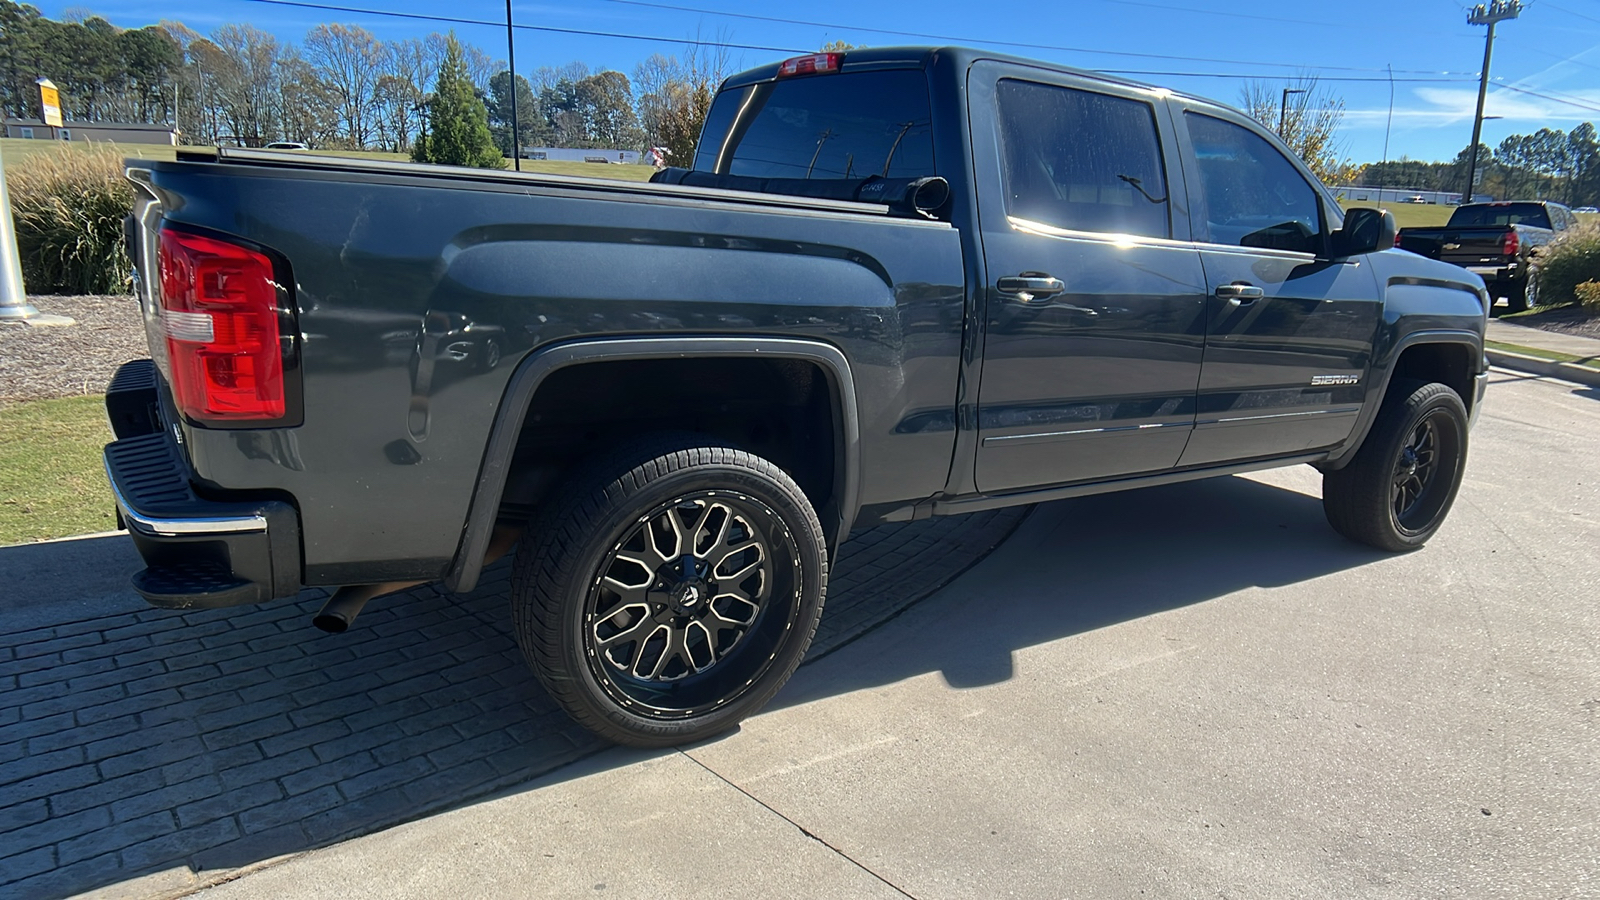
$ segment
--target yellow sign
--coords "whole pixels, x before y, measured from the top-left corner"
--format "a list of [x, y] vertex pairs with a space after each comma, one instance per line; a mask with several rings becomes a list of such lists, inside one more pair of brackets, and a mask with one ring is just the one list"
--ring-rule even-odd
[[46, 124], [58, 128], [63, 127], [63, 121], [58, 88], [50, 81], [41, 77], [38, 81], [41, 93], [42, 118]]

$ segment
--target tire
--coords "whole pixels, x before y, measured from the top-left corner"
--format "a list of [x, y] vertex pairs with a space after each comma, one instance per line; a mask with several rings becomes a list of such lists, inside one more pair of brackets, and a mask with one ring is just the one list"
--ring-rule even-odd
[[1507, 283], [1507, 298], [1509, 312], [1522, 312], [1538, 305], [1538, 289], [1537, 274], [1536, 270], [1530, 270], [1524, 278]]
[[628, 446], [574, 478], [529, 523], [517, 552], [512, 581], [513, 615], [518, 643], [545, 689], [576, 722], [608, 741], [640, 747], [667, 747], [707, 738], [732, 728], [765, 705], [794, 672], [813, 636], [823, 608], [828, 565], [822, 529], [811, 505], [795, 482], [772, 462], [706, 437], [691, 436], [651, 438]]
[[1323, 492], [1325, 515], [1334, 529], [1347, 538], [1391, 553], [1419, 549], [1442, 525], [1459, 489], [1468, 449], [1468, 416], [1461, 398], [1448, 386], [1438, 383], [1405, 382], [1391, 385], [1374, 425], [1348, 467], [1324, 473]]

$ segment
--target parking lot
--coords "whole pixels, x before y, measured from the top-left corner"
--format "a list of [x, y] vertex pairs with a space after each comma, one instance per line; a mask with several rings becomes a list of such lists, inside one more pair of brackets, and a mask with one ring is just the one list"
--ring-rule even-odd
[[[1035, 509], [997, 550], [925, 601], [863, 617], [738, 734], [677, 752], [598, 752], [536, 693], [499, 621], [504, 582], [487, 584], [460, 606], [426, 590], [366, 614], [349, 636], [304, 638], [310, 604], [231, 615], [122, 613], [123, 620], [9, 635], [3, 658], [6, 800], [0, 880], [20, 896], [51, 896], [92, 887], [151, 897], [241, 866], [255, 869], [218, 889], [225, 896], [771, 896], [868, 896], [1587, 897], [1600, 889], [1600, 610], [1600, 390], [1497, 371], [1474, 437], [1465, 484], [1449, 523], [1423, 552], [1389, 557], [1338, 539], [1323, 521], [1316, 473], [1304, 468], [1059, 502]], [[834, 594], [911, 591], [964, 540], [894, 538]], [[181, 853], [174, 837], [211, 827], [227, 839]], [[1015, 523], [958, 521], [997, 541]], [[16, 834], [47, 834], [45, 849], [21, 848]], [[139, 710], [114, 707], [134, 696], [165, 698]], [[111, 832], [126, 844], [85, 856]], [[111, 791], [143, 777], [160, 790]], [[28, 665], [45, 653], [60, 655], [50, 669]], [[409, 824], [341, 841], [402, 818]], [[90, 649], [129, 640], [116, 655]], [[30, 858], [49, 864], [18, 876]]]

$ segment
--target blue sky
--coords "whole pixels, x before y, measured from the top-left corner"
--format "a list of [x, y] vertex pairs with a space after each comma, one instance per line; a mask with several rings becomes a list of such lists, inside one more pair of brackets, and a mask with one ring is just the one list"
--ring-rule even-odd
[[[575, 0], [560, 4], [513, 1], [517, 24], [656, 37], [664, 42], [519, 30], [516, 48], [519, 71], [576, 60], [629, 73], [648, 54], [679, 52], [682, 40], [693, 36], [771, 49], [731, 49], [734, 71], [839, 39], [855, 44], [965, 43], [1088, 68], [1148, 72], [1131, 77], [1236, 104], [1247, 75], [1278, 85], [1295, 75], [1315, 74], [1347, 107], [1342, 136], [1347, 154], [1359, 163], [1383, 157], [1392, 94], [1387, 67], [1393, 66], [1393, 115], [1388, 137], [1388, 158], [1447, 159], [1469, 143], [1485, 29], [1467, 24], [1468, 5], [1456, 0], [1352, 0], [1322, 7], [1271, 0], [1100, 0], [986, 5], [950, 0], [882, 0], [872, 3], [825, 0], [782, 4], [725, 0]], [[1507, 135], [1600, 120], [1600, 3], [1595, 0], [1526, 0], [1521, 18], [1498, 26], [1488, 107], [1483, 140], [1493, 147]], [[296, 43], [316, 24], [335, 21], [363, 26], [382, 39], [406, 38], [450, 26], [360, 13], [300, 9], [239, 0], [92, 0], [36, 3], [52, 19], [67, 9], [86, 10], [127, 28], [175, 18], [204, 33], [226, 22], [247, 22]], [[355, 8], [504, 21], [504, 0], [310, 0]], [[505, 28], [461, 25], [456, 32], [497, 57], [505, 58]], [[925, 33], [953, 40], [914, 38], [871, 29]], [[1007, 41], [1045, 46], [1023, 47], [996, 45]]]

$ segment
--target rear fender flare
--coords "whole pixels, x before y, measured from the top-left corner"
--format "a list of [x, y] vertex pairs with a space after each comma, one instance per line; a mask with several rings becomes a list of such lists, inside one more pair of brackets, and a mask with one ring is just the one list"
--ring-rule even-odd
[[603, 338], [568, 342], [537, 350], [521, 361], [509, 381], [492, 426], [459, 546], [442, 582], [447, 590], [467, 592], [476, 586], [491, 537], [516, 444], [532, 400], [543, 380], [556, 370], [576, 364], [623, 359], [660, 359], [722, 357], [754, 357], [800, 359], [817, 364], [827, 376], [834, 403], [835, 449], [833, 501], [818, 513], [830, 538], [830, 552], [846, 539], [859, 509], [859, 464], [860, 438], [854, 381], [847, 358], [834, 346], [820, 342], [789, 338], [735, 337], [654, 337], [650, 338]]

